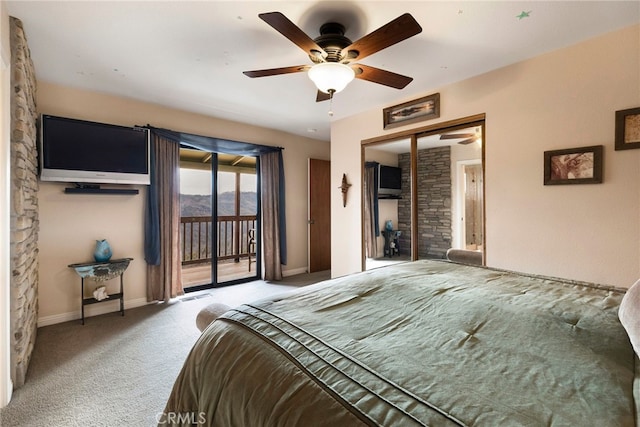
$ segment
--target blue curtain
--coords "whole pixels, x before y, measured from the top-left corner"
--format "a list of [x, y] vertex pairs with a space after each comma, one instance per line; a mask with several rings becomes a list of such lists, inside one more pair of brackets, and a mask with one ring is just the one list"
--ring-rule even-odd
[[[282, 152], [283, 148], [223, 139], [173, 131], [147, 125], [153, 135], [157, 135], [183, 145], [209, 152], [251, 156], [255, 157], [272, 152], [280, 152], [279, 161], [280, 187], [278, 204], [281, 214], [279, 222], [281, 243], [280, 248], [281, 263], [286, 265], [287, 261], [286, 232], [285, 203], [285, 189], [284, 172]], [[159, 230], [157, 209], [154, 213], [152, 206], [157, 206], [157, 190], [153, 186], [154, 159], [151, 155], [151, 171], [152, 177], [148, 192], [148, 208], [146, 212], [145, 237], [145, 259], [149, 264], [158, 265], [160, 258], [159, 234], [155, 230]]]
[[282, 151], [281, 147], [268, 146], [204, 136], [196, 135], [187, 133], [152, 127], [147, 125], [153, 133], [187, 146], [209, 152], [251, 156], [257, 157], [263, 154], [271, 152]]
[[278, 151], [279, 173], [279, 210], [280, 214], [279, 219], [280, 253], [281, 264], [287, 265], [287, 256], [286, 233], [286, 221], [285, 198], [285, 178], [284, 173], [282, 149]]

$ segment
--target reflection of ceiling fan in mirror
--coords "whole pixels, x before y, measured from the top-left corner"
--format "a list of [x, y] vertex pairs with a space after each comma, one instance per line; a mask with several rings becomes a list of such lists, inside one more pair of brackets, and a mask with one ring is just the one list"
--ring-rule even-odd
[[480, 140], [482, 136], [478, 128], [472, 133], [449, 133], [440, 135], [440, 140], [449, 140], [460, 139], [462, 140], [456, 143], [463, 145], [469, 144]]
[[260, 18], [303, 50], [315, 65], [302, 65], [251, 71], [245, 71], [244, 74], [251, 78], [308, 71], [308, 75], [318, 88], [317, 102], [332, 98], [333, 94], [342, 90], [354, 78], [360, 79], [399, 89], [403, 88], [411, 82], [412, 78], [381, 69], [352, 62], [366, 57], [422, 32], [422, 28], [410, 14], [406, 13], [354, 42], [344, 36], [345, 28], [342, 24], [332, 22], [321, 25], [319, 37], [312, 39], [279, 11], [259, 14]]

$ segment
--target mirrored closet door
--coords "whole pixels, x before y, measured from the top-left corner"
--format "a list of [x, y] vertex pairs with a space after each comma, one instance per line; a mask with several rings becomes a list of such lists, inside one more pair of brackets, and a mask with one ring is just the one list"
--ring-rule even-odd
[[411, 247], [410, 243], [411, 225], [411, 199], [410, 168], [404, 163], [410, 159], [411, 147], [410, 140], [405, 139], [396, 141], [369, 145], [364, 148], [363, 222], [364, 228], [365, 270], [394, 263], [411, 260]]
[[363, 143], [363, 269], [370, 269], [395, 263], [421, 259], [443, 259], [450, 248], [470, 250], [484, 252], [484, 189], [483, 164], [484, 142], [484, 116], [471, 119], [446, 123], [434, 128], [424, 128], [383, 139]]

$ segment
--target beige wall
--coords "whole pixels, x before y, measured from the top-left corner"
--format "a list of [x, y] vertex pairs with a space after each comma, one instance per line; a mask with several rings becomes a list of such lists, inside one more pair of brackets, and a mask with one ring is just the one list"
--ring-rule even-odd
[[[143, 249], [143, 221], [146, 187], [138, 187], [141, 191], [139, 195], [132, 196], [110, 195], [69, 195], [62, 193], [67, 184], [41, 182], [39, 197], [40, 209], [40, 320], [39, 325], [55, 323], [79, 317], [80, 281], [68, 264], [91, 260], [95, 239], [107, 238], [111, 244], [115, 258], [132, 256], [134, 260], [125, 274], [125, 308], [146, 304], [145, 282], [146, 272]], [[284, 274], [303, 273], [307, 267], [307, 158], [329, 159], [329, 143], [244, 124], [236, 123], [104, 94], [39, 82], [37, 103], [39, 112], [49, 114], [122, 125], [151, 125], [185, 132], [261, 144], [285, 147], [284, 156], [286, 186], [288, 263], [284, 268]], [[88, 314], [117, 310], [117, 301], [87, 307]]]
[[[397, 131], [486, 112], [486, 164], [487, 262], [489, 266], [621, 286], [630, 286], [640, 275], [640, 150], [614, 151], [614, 111], [640, 106], [640, 25], [616, 32], [451, 85], [431, 90], [423, 94], [441, 92], [441, 118], [393, 130]], [[342, 172], [351, 177], [353, 201], [361, 196], [359, 144], [361, 140], [384, 135], [380, 111], [385, 105], [333, 123], [331, 151], [332, 165], [332, 190], [337, 193]], [[583, 146], [604, 145], [604, 183], [592, 185], [543, 186], [543, 151]], [[351, 203], [344, 209], [332, 205], [332, 276], [341, 276], [361, 270], [361, 220], [360, 203]], [[397, 98], [397, 103], [409, 100]]]

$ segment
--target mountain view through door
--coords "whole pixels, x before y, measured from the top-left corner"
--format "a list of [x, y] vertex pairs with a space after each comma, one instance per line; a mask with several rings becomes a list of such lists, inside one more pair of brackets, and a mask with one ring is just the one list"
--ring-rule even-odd
[[[180, 230], [183, 285], [186, 291], [242, 282], [255, 279], [259, 271], [256, 259], [259, 242], [257, 218], [258, 210], [258, 201], [256, 163], [256, 158], [210, 153], [181, 147], [180, 192], [181, 225]], [[213, 189], [217, 187], [215, 199]]]

